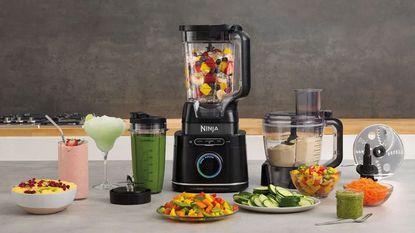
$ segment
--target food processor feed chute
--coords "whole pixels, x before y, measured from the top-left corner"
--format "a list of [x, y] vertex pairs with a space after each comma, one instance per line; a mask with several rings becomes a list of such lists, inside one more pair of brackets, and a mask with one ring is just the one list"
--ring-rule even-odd
[[321, 89], [297, 89], [293, 91], [295, 92], [295, 94], [296, 114], [299, 115], [303, 115], [320, 116], [321, 110]]

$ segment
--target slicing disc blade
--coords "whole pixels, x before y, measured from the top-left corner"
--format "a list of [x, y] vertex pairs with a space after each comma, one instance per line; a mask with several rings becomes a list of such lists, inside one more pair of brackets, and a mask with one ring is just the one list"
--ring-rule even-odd
[[[400, 138], [396, 132], [390, 127], [386, 125], [378, 124], [374, 124], [376, 125], [371, 125], [362, 130], [357, 136], [354, 142], [353, 149], [354, 161], [358, 164], [363, 164], [363, 157], [365, 144], [367, 143], [370, 145], [372, 157], [372, 164], [377, 166], [379, 173], [373, 177], [377, 179], [382, 179], [387, 178], [393, 175], [400, 166], [404, 158], [404, 147], [402, 142]], [[384, 147], [385, 151], [384, 155], [379, 157], [374, 156], [373, 149], [380, 146]]]

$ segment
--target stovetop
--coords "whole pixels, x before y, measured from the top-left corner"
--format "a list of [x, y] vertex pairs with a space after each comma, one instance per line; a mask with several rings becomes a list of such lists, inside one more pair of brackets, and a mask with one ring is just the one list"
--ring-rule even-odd
[[[30, 127], [49, 126], [53, 125], [45, 118], [45, 114], [39, 114], [26, 113], [22, 114], [6, 114], [4, 115], [0, 114], [0, 127]], [[84, 118], [86, 114], [76, 113], [61, 113], [63, 114], [49, 115], [58, 125], [73, 126], [81, 126], [84, 122]]]

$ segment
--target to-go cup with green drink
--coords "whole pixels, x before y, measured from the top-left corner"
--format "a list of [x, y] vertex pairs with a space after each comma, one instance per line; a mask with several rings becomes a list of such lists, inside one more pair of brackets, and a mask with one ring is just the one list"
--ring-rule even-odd
[[132, 160], [132, 167], [135, 186], [142, 188], [150, 189], [152, 193], [157, 193], [161, 192], [163, 186], [165, 166], [166, 129], [166, 118], [153, 116], [140, 112], [130, 112], [130, 119], [131, 126], [130, 130], [131, 136]]

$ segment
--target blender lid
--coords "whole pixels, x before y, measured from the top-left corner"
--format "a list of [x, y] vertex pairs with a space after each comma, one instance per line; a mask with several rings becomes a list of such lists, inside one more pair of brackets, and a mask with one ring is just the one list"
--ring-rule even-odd
[[221, 24], [219, 25], [179, 25], [179, 31], [182, 31], [182, 41], [185, 42], [230, 42], [230, 31], [242, 31], [242, 27], [239, 25], [233, 25]]
[[219, 24], [221, 25], [180, 25], [179, 28], [180, 31], [228, 31], [231, 29], [231, 25], [223, 24]]
[[374, 174], [374, 178], [379, 179], [386, 178], [392, 176], [400, 166], [404, 158], [404, 146], [398, 134], [389, 126], [380, 124], [374, 124], [376, 125], [371, 125], [361, 131], [356, 138], [354, 142], [353, 149], [354, 161], [358, 164], [363, 164], [366, 143], [367, 143], [372, 151], [371, 162], [377, 167], [378, 173]]
[[131, 112], [130, 115], [130, 123], [134, 123], [148, 125], [157, 125], [155, 124], [161, 125], [165, 127], [166, 125], [166, 118], [157, 116], [152, 116], [146, 113], [142, 112]]
[[276, 126], [289, 127], [310, 127], [321, 126], [324, 124], [324, 120], [321, 118], [316, 116], [308, 115], [298, 115], [294, 113], [288, 112], [269, 112], [271, 113], [266, 113], [263, 119], [263, 124], [266, 126], [273, 126], [278, 127]]

